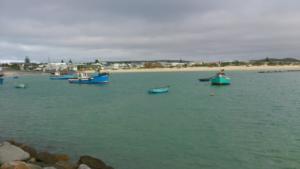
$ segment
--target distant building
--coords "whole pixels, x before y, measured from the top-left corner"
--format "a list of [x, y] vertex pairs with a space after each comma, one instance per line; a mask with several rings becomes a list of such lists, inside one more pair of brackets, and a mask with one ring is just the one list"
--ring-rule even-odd
[[65, 63], [48, 63], [46, 67], [45, 68], [46, 71], [55, 71], [64, 70], [68, 68], [68, 65]]

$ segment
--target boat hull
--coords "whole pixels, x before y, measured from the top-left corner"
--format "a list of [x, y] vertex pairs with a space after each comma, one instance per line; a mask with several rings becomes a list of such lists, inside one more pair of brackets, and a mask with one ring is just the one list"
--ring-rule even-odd
[[229, 77], [223, 76], [217, 76], [211, 79], [211, 84], [214, 85], [230, 85], [231, 83], [231, 81]]
[[64, 80], [73, 79], [79, 77], [76, 75], [63, 75], [59, 76], [50, 76], [49, 78], [52, 80]]
[[23, 89], [27, 88], [27, 85], [25, 84], [19, 84], [14, 87], [18, 89]]
[[69, 79], [69, 83], [76, 84], [102, 84], [109, 83], [109, 75], [105, 74], [105, 75], [94, 76], [94, 77], [82, 79], [78, 78], [74, 79]]
[[156, 94], [165, 93], [169, 92], [169, 88], [153, 88], [155, 89], [151, 89], [147, 92], [151, 94]]

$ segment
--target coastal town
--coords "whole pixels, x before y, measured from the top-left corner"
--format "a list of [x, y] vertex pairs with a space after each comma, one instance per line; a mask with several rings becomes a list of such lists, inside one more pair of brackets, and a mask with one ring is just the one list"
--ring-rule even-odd
[[47, 63], [31, 62], [29, 57], [25, 57], [24, 61], [0, 61], [0, 68], [1, 66], [0, 74], [4, 70], [13, 71], [36, 72], [40, 72], [51, 73], [57, 71], [69, 70], [70, 71], [95, 71], [100, 69], [103, 70], [113, 72], [150, 71], [169, 71], [173, 70], [177, 71], [202, 70], [212, 69], [213, 70], [221, 68], [235, 69], [251, 69], [249, 70], [260, 68], [264, 69], [271, 68], [280, 68], [285, 66], [292, 67], [296, 67], [300, 66], [300, 60], [292, 58], [285, 58], [281, 59], [267, 58], [258, 60], [240, 61], [236, 60], [232, 61], [226, 61], [208, 62], [200, 61], [174, 60], [167, 60], [137, 61], [100, 61], [98, 58], [94, 61], [90, 62], [74, 63], [71, 59], [67, 61], [62, 60], [59, 62], [51, 62]]

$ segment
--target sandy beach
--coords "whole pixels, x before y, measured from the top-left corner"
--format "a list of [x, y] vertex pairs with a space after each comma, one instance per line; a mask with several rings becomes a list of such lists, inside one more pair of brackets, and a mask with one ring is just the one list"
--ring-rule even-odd
[[[216, 67], [197, 67], [177, 68], [155, 68], [147, 69], [143, 68], [137, 69], [120, 69], [116, 70], [110, 69], [106, 69], [102, 70], [111, 73], [132, 73], [153, 72], [191, 72], [212, 71], [218, 71], [222, 69], [226, 71], [261, 71], [276, 70], [280, 71], [289, 70], [300, 70], [300, 65], [293, 65], [273, 66], [269, 66], [263, 65], [265, 66], [236, 66]], [[9, 70], [5, 70], [4, 73], [6, 77], [20, 76], [29, 75], [34, 75], [45, 74], [42, 72], [37, 72], [33, 71], [29, 72], [23, 71]], [[84, 71], [88, 73], [92, 73], [95, 71]]]
[[128, 73], [149, 72], [189, 72], [214, 71], [218, 71], [222, 69], [223, 69], [226, 71], [254, 71], [273, 70], [300, 70], [300, 65], [294, 65], [292, 66], [286, 65], [282, 66], [236, 66], [216, 67], [198, 67], [178, 68], [162, 68], [142, 69], [126, 69], [110, 70], [106, 70], [109, 71], [111, 73]]
[[35, 75], [39, 75], [44, 73], [42, 72], [34, 72], [36, 71], [28, 72], [24, 71], [10, 70], [5, 70], [4, 73], [5, 77], [21, 76]]

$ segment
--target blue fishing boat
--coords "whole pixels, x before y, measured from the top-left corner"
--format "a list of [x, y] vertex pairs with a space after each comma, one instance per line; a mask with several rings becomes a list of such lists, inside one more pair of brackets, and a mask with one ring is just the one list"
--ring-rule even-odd
[[77, 78], [71, 79], [69, 79], [69, 83], [78, 84], [104, 84], [109, 82], [109, 74], [107, 73], [96, 73], [89, 77], [83, 76], [82, 75]]
[[230, 85], [231, 83], [231, 79], [225, 75], [224, 70], [221, 70], [221, 72], [217, 73], [217, 75], [211, 78], [211, 84], [214, 85]]
[[77, 76], [76, 72], [69, 72], [66, 74], [62, 74], [59, 72], [55, 72], [55, 74], [50, 76], [49, 78], [52, 80], [66, 80], [71, 79], [78, 78], [78, 74]]
[[169, 86], [164, 86], [166, 87], [161, 87], [149, 89], [148, 93], [153, 94], [165, 93], [169, 92]]
[[52, 80], [64, 80], [73, 79], [79, 77], [75, 74], [67, 74], [67, 75], [53, 76], [48, 77]]

